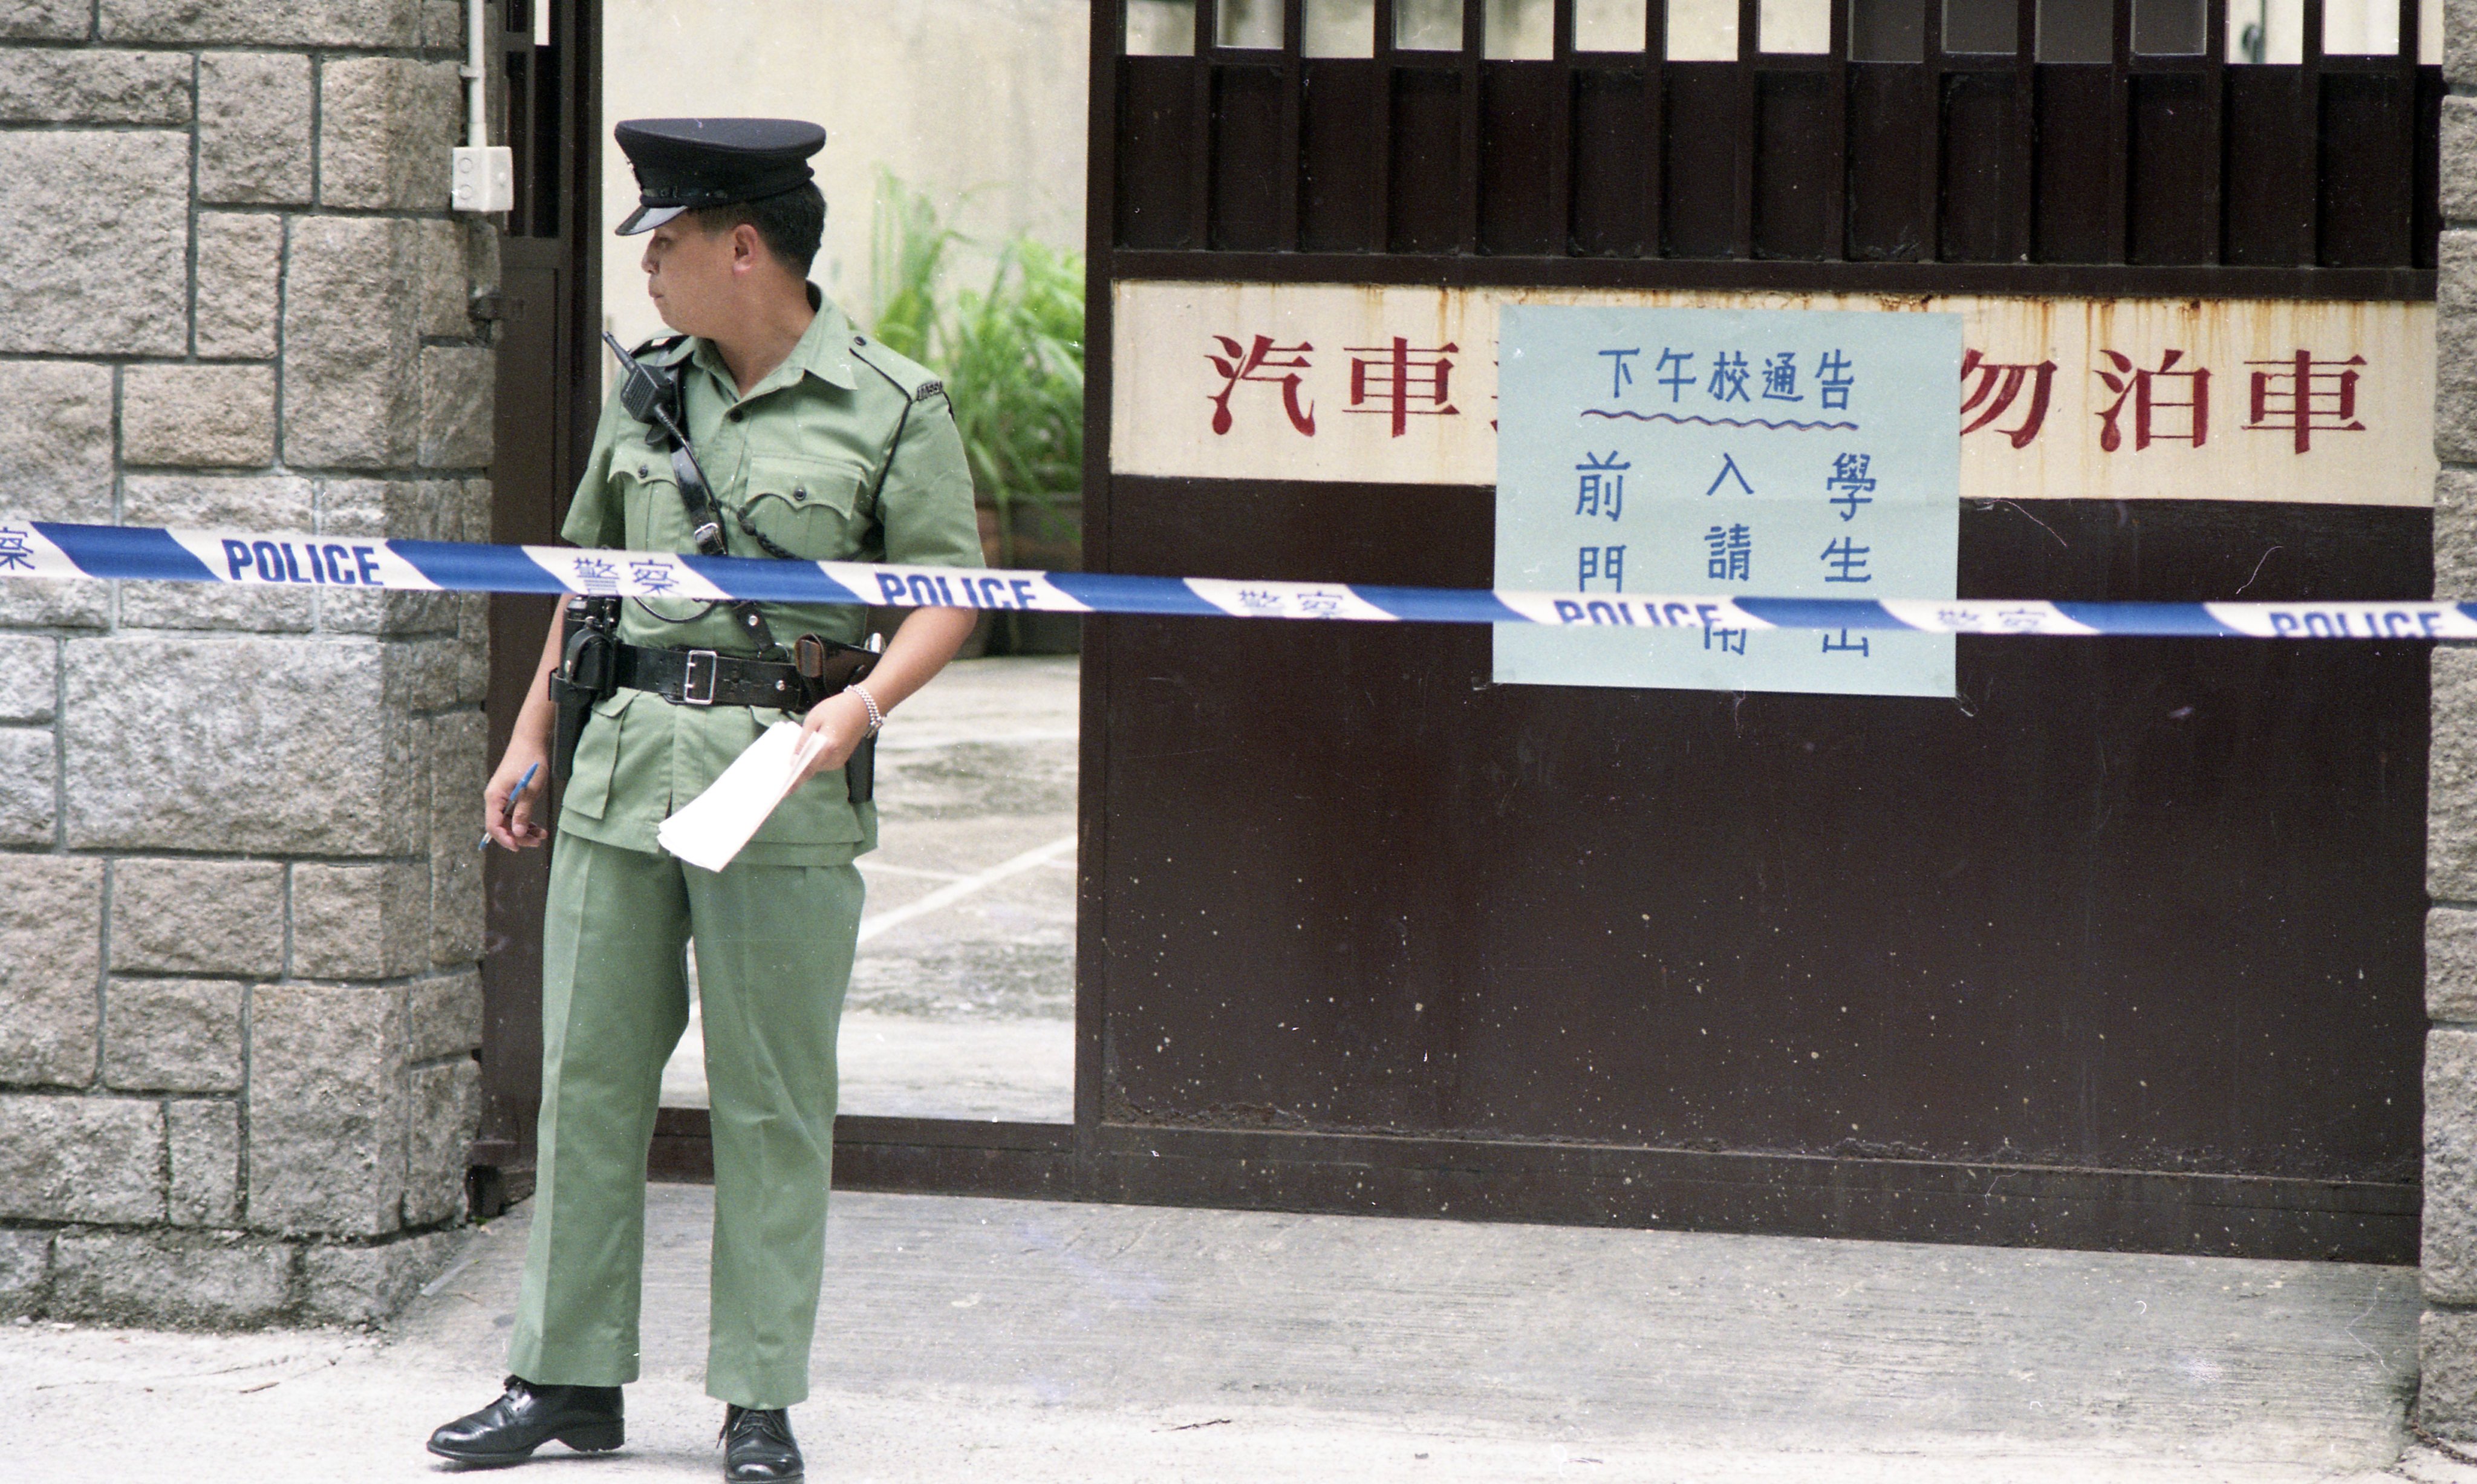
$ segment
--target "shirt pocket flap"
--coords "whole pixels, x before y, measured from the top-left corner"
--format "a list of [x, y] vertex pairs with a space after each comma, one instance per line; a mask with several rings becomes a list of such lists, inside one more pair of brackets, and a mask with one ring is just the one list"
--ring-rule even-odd
[[606, 816], [619, 756], [619, 742], [625, 712], [643, 692], [623, 688], [595, 702], [578, 743], [563, 796], [563, 807], [598, 820]]
[[669, 454], [639, 441], [622, 440], [613, 446], [609, 467], [611, 480], [615, 484], [635, 486], [674, 484], [675, 480]]
[[804, 560], [844, 559], [858, 550], [861, 521], [858, 514], [865, 473], [858, 465], [818, 457], [755, 456], [750, 460], [746, 505], [750, 524], [764, 538]]
[[855, 464], [825, 458], [759, 455], [751, 458], [747, 489], [750, 501], [777, 500], [798, 511], [828, 511], [845, 518], [857, 512], [864, 471]]

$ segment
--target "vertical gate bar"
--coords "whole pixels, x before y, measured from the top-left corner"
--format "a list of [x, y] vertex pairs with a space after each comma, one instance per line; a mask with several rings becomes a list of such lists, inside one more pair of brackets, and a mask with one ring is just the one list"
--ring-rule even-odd
[[2018, 0], [2016, 11], [2016, 40], [2013, 85], [2013, 110], [2008, 169], [2014, 194], [2010, 222], [2013, 261], [2028, 262], [2034, 251], [2036, 199], [2037, 91], [2036, 57], [2037, 51], [2038, 0]]
[[1276, 237], [1283, 250], [1296, 252], [1301, 246], [1302, 199], [1308, 184], [1303, 145], [1303, 36], [1305, 0], [1285, 0], [1282, 63], [1280, 151], [1283, 167], [1288, 171], [1287, 188], [1280, 193]]
[[2212, 164], [2206, 175], [2213, 197], [2208, 208], [2211, 226], [2210, 249], [2205, 261], [2214, 264], [2226, 262], [2228, 240], [2226, 173], [2226, 69], [2225, 43], [2227, 0], [2205, 0], [2205, 46], [2200, 63], [2203, 78], [2203, 132]]
[[2417, 216], [2420, 192], [2414, 182], [2422, 115], [2418, 85], [2418, 61], [2421, 45], [2421, 7], [2418, 0], [2398, 0], [2399, 15], [2397, 30], [2399, 40], [2395, 61], [2399, 124], [2406, 138], [2403, 155], [2410, 163], [2412, 185], [2402, 197], [2401, 239], [2409, 245], [2406, 256], [2393, 266], [2412, 266], [2417, 259]]
[[1845, 261], [1847, 253], [1848, 112], [1848, 60], [1850, 49], [1851, 0], [1831, 0], [1828, 38], [1826, 105], [1829, 111], [1825, 153], [1832, 165], [1823, 186], [1824, 230], [1821, 254], [1826, 262]]
[[562, 166], [561, 218], [576, 247], [571, 256], [578, 279], [567, 297], [576, 333], [569, 336], [572, 394], [560, 403], [563, 420], [559, 432], [571, 456], [567, 468], [582, 471], [589, 455], [592, 433], [599, 420], [601, 348], [598, 340], [603, 232], [599, 184], [601, 150], [599, 53], [585, 44], [584, 9], [591, 0], [558, 0], [553, 35], [563, 71], [562, 96], [568, 114], [563, 133], [580, 143]]
[[[511, 146], [514, 193], [509, 219], [512, 228], [524, 237], [538, 236], [538, 209], [535, 197], [536, 112], [540, 88], [532, 64], [530, 33], [511, 33], [505, 29], [507, 7], [501, 6], [502, 28], [496, 52], [512, 76], [522, 75], [521, 117], [515, 97], [519, 89], [511, 88], [506, 138]], [[513, 42], [521, 38], [521, 50]]]
[[1372, 147], [1373, 182], [1366, 208], [1372, 214], [1368, 239], [1377, 254], [1391, 252], [1392, 225], [1390, 210], [1392, 163], [1391, 142], [1395, 88], [1394, 39], [1395, 34], [1394, 0], [1375, 0], [1372, 17], [1375, 71], [1378, 84], [1374, 117], [1370, 122], [1375, 136]]
[[1922, 29], [1921, 67], [1926, 81], [1925, 105], [1921, 112], [1920, 168], [1918, 187], [1919, 262], [1937, 262], [1942, 257], [1942, 181], [1946, 53], [1944, 48], [1943, 11], [1940, 0], [1925, 0]]
[[[1124, 0], [1092, 0], [1088, 92], [1086, 391], [1081, 539], [1085, 566], [1090, 570], [1110, 571], [1113, 249], [1118, 144], [1117, 104], [1124, 48]], [[1079, 684], [1078, 844], [1074, 1016], [1073, 1114], [1076, 1188], [1085, 1191], [1095, 1164], [1095, 1140], [1102, 1114], [1106, 1025], [1107, 827], [1109, 711], [1111, 699], [1108, 623], [1088, 617], [1083, 621]]]
[[1730, 257], [1742, 260], [1753, 257], [1753, 223], [1758, 127], [1757, 60], [1760, 54], [1760, 0], [1739, 0], [1738, 55], [1736, 65], [1736, 150], [1733, 163], [1734, 191]]
[[[2430, 72], [2422, 62], [2423, 37], [2421, 27], [2416, 51], [2406, 57], [2408, 74], [2414, 83], [2414, 108], [2411, 195], [2413, 211], [2408, 265], [2427, 270], [2438, 267], [2441, 222], [2439, 189], [2439, 139], [2441, 100], [2448, 90], [2438, 64]], [[2438, 54], [2445, 38], [2437, 37]]]
[[1642, 57], [1644, 134], [1646, 143], [1643, 155], [1645, 213], [1643, 257], [1656, 259], [1664, 255], [1664, 192], [1666, 158], [1664, 75], [1666, 27], [1664, 0], [1646, 0]]
[[1214, 115], [1215, 65], [1217, 39], [1217, 0], [1196, 0], [1195, 36], [1190, 63], [1192, 73], [1191, 102], [1193, 124], [1190, 141], [1189, 203], [1188, 242], [1193, 250], [1209, 250], [1212, 246], [1211, 224], [1213, 172], [1212, 167], [1217, 121]]
[[2297, 263], [2303, 266], [2316, 266], [2320, 263], [2319, 206], [2322, 192], [2320, 137], [2322, 106], [2321, 69], [2323, 55], [2324, 0], [2304, 0], [2296, 107], [2292, 121], [2296, 131], [2293, 146], [2301, 151], [2297, 229]]
[[1486, 0], [1464, 0], [1463, 45], [1459, 60], [1461, 83], [1460, 102], [1460, 254], [1476, 255], [1480, 246], [1481, 138], [1483, 66], [1486, 39]]
[[2106, 125], [2109, 131], [2106, 256], [2102, 261], [2120, 264], [2129, 262], [2129, 202], [2131, 187], [2130, 68], [2131, 50], [2132, 0], [2113, 0], [2113, 37], [2109, 79], [2109, 113]]
[[1549, 198], [1556, 205], [1557, 224], [1553, 256], [1571, 256], [1575, 249], [1575, 203], [1573, 197], [1573, 122], [1575, 108], [1575, 76], [1572, 46], [1575, 0], [1552, 0], [1552, 65], [1555, 70], [1555, 111], [1551, 122], [1551, 144]]

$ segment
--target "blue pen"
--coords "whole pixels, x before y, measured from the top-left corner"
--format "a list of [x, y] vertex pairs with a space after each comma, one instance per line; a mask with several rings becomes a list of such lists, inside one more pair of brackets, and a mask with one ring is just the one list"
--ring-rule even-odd
[[[541, 765], [538, 760], [529, 767], [509, 797], [503, 813], [503, 826], [512, 826], [513, 807], [517, 799], [521, 797], [538, 772]], [[478, 848], [487, 850], [492, 842], [487, 832], [482, 838]]]

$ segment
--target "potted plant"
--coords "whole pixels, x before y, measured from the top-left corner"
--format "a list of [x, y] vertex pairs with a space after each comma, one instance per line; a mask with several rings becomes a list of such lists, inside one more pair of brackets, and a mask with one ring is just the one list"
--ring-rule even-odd
[[[944, 380], [979, 495], [986, 558], [995, 566], [1069, 569], [1079, 567], [1084, 403], [1084, 273], [1080, 254], [1057, 250], [1021, 232], [999, 246], [987, 290], [948, 291], [941, 280], [949, 249], [963, 239], [925, 198], [881, 170], [873, 224], [873, 276], [877, 290], [876, 336], [888, 346], [937, 370]], [[992, 650], [1014, 653], [1073, 653], [1080, 629], [1069, 616], [1002, 614], [989, 639]]]

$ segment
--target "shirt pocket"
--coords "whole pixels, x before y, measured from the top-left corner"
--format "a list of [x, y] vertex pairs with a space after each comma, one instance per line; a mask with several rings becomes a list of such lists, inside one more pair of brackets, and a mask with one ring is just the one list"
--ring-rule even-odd
[[579, 741], [565, 788], [563, 807], [597, 820], [605, 817], [619, 754], [619, 742], [626, 711], [643, 692], [623, 688], [594, 704]]
[[668, 455], [641, 444], [623, 443], [613, 448], [609, 478], [623, 516], [627, 545], [640, 549], [686, 550], [688, 522]]
[[857, 464], [828, 457], [752, 456], [746, 490], [746, 510], [750, 525], [771, 542], [804, 560], [822, 561], [847, 559], [861, 550], [863, 519], [858, 511], [866, 472]]

